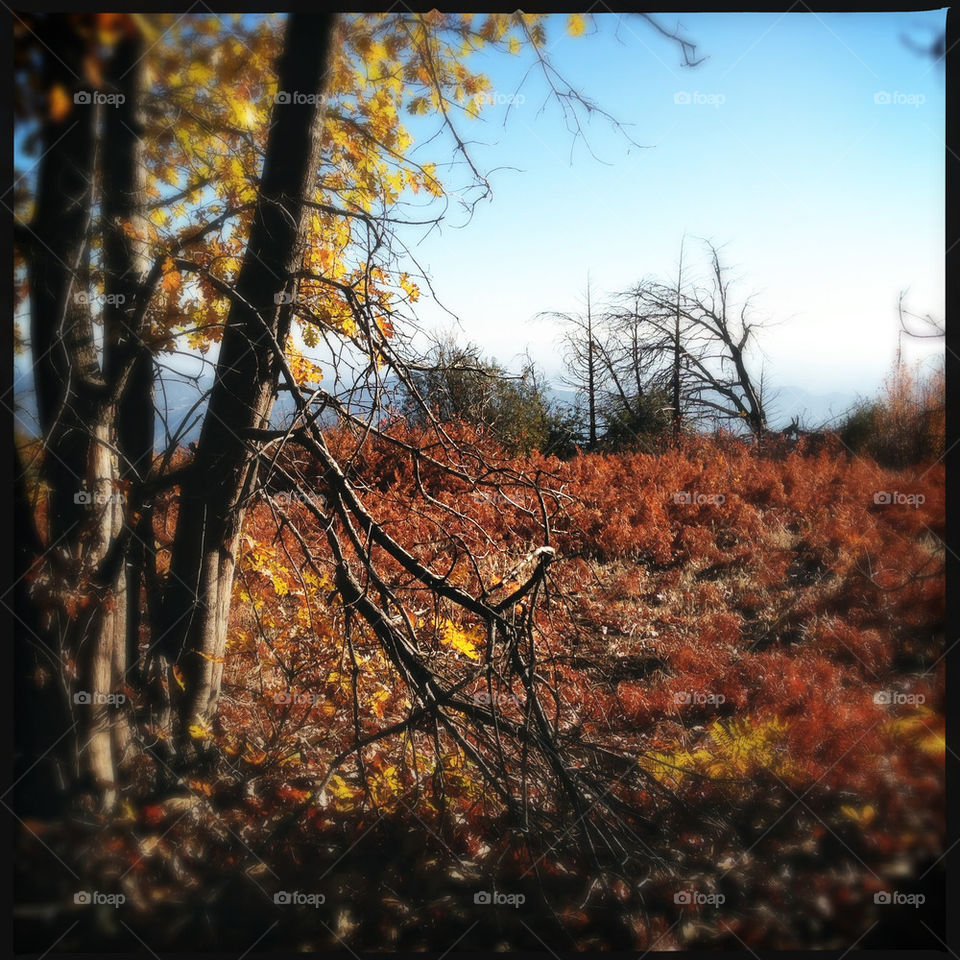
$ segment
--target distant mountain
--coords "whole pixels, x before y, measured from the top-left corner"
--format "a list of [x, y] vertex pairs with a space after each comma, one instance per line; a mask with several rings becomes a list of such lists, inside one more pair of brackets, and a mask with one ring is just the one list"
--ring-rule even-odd
[[[202, 378], [197, 383], [167, 374], [161, 380], [156, 393], [156, 403], [161, 415], [157, 421], [155, 444], [157, 451], [166, 447], [167, 430], [177, 432], [187, 422], [179, 443], [184, 444], [198, 440], [207, 404], [204, 394], [212, 385], [212, 376]], [[820, 394], [794, 384], [775, 389], [776, 397], [768, 403], [768, 420], [771, 428], [776, 429], [786, 425], [795, 416], [799, 418], [801, 426], [810, 429], [823, 425], [832, 425], [855, 404], [859, 396], [851, 391], [836, 391]], [[29, 434], [37, 433], [37, 412], [30, 369], [26, 367], [17, 371], [15, 394], [17, 407], [16, 426]], [[271, 419], [274, 426], [284, 426], [290, 423], [295, 409], [292, 397], [285, 391], [280, 391]], [[566, 407], [572, 405], [576, 398], [575, 391], [548, 383], [546, 390], [548, 398], [556, 405]], [[368, 407], [371, 399], [369, 391], [358, 388], [351, 399], [351, 404], [356, 411]], [[385, 383], [387, 394], [395, 394], [397, 383], [391, 378]]]
[[768, 403], [768, 420], [771, 428], [779, 428], [787, 424], [795, 416], [799, 418], [800, 426], [807, 429], [823, 426], [835, 426], [840, 418], [854, 406], [860, 395], [851, 391], [834, 391], [823, 394], [814, 393], [800, 386], [785, 386], [775, 390], [776, 398]]
[[[176, 430], [189, 413], [189, 426], [180, 441], [181, 445], [198, 439], [207, 405], [206, 397], [191, 414], [191, 409], [198, 401], [202, 395], [211, 389], [213, 381], [211, 377], [203, 380], [197, 385], [176, 380], [164, 380], [165, 395], [158, 390], [157, 397], [157, 406], [163, 412], [165, 400], [166, 418], [171, 430]], [[288, 426], [292, 421], [297, 408], [289, 391], [280, 390], [271, 413], [271, 426], [278, 428]], [[371, 392], [364, 387], [357, 387], [351, 396], [347, 397], [347, 389], [341, 384], [338, 393], [345, 406], [358, 412], [370, 408]], [[158, 450], [166, 445], [165, 435], [160, 426], [155, 443]], [[396, 384], [388, 379], [385, 385], [385, 393], [392, 396]]]
[[[195, 381], [167, 373], [158, 380], [155, 390], [155, 402], [158, 412], [155, 434], [155, 449], [159, 451], [166, 448], [169, 435], [178, 434], [179, 446], [198, 440], [207, 407], [207, 395], [213, 384], [212, 374]], [[25, 366], [16, 371], [15, 390], [15, 427], [32, 436], [38, 434], [38, 416], [31, 369]], [[336, 385], [337, 394], [344, 406], [359, 413], [370, 408], [371, 391], [361, 385], [352, 390], [341, 382]], [[273, 427], [286, 426], [292, 421], [296, 408], [290, 392], [280, 390], [270, 418]], [[382, 385], [384, 406], [395, 403], [398, 383], [395, 379], [387, 378]], [[332, 374], [329, 379], [328, 386], [335, 382]]]
[[[819, 394], [798, 386], [791, 385], [775, 389], [776, 398], [768, 403], [768, 422], [771, 429], [778, 429], [788, 424], [794, 416], [798, 417], [802, 428], [810, 429], [823, 425], [830, 426], [856, 403], [859, 395], [853, 392], [835, 391]], [[547, 392], [552, 401], [562, 406], [570, 406], [576, 399], [576, 391], [549, 386]]]

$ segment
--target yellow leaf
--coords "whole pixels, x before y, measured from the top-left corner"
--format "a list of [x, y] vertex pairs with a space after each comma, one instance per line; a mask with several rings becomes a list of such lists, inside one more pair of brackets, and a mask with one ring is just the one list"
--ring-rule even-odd
[[[303, 355], [289, 337], [286, 350], [289, 365], [295, 380], [299, 384], [319, 383], [323, 378], [323, 369]], [[306, 329], [312, 331], [312, 326]]]
[[331, 780], [328, 786], [336, 800], [341, 802], [350, 801], [354, 799], [363, 792], [361, 788], [352, 787], [345, 782], [343, 778], [338, 775], [334, 775]]
[[384, 714], [385, 701], [389, 699], [390, 693], [388, 690], [382, 689], [373, 694], [371, 698], [371, 705], [374, 712], [377, 716], [382, 718]]
[[945, 735], [941, 732], [931, 732], [928, 736], [924, 737], [920, 744], [922, 750], [926, 753], [936, 756], [944, 754], [946, 747]]
[[191, 737], [195, 739], [209, 739], [211, 735], [208, 725], [202, 722], [197, 722], [189, 726], [188, 731]]
[[844, 805], [839, 809], [847, 818], [865, 826], [869, 825], [875, 817], [876, 811], [872, 805], [866, 805], [862, 810], [858, 810], [854, 807], [849, 805]]
[[182, 690], [187, 690], [184, 682], [182, 669], [178, 666], [174, 666], [172, 670], [174, 678]]
[[451, 621], [447, 620], [445, 626], [443, 634], [443, 641], [457, 651], [474, 660], [480, 660], [480, 654], [477, 649], [473, 638], [463, 629], [459, 627]]
[[580, 14], [577, 13], [569, 15], [567, 23], [567, 30], [570, 35], [575, 37], [580, 36], [585, 32], [586, 27], [585, 18]]

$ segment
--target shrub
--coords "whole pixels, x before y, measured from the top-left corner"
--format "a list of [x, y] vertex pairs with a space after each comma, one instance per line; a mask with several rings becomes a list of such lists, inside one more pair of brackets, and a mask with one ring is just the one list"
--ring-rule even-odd
[[604, 449], [612, 451], [627, 450], [651, 451], [656, 449], [659, 441], [672, 433], [672, 416], [669, 393], [664, 390], [656, 390], [628, 399], [618, 398], [604, 410], [607, 427], [601, 444]]
[[849, 413], [840, 430], [841, 439], [848, 449], [857, 454], [870, 456], [883, 466], [898, 469], [939, 459], [943, 455], [945, 446], [945, 415], [944, 372], [942, 367], [924, 376], [918, 368], [911, 369], [899, 363], [886, 378], [877, 399], [860, 403]]
[[470, 344], [462, 347], [450, 341], [444, 341], [434, 347], [428, 358], [428, 363], [411, 379], [420, 400], [409, 386], [404, 387], [402, 409], [412, 424], [422, 425], [427, 421], [427, 409], [442, 423], [462, 422], [483, 429], [511, 455], [526, 455], [535, 450], [553, 452], [550, 447], [562, 447], [565, 442], [563, 419], [552, 410], [542, 384], [530, 366], [517, 375], [512, 375], [495, 361], [483, 357], [477, 346]]

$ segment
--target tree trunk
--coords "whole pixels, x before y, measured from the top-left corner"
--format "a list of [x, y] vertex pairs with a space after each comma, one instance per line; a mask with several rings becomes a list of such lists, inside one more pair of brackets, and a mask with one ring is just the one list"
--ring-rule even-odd
[[673, 423], [673, 438], [675, 443], [679, 438], [681, 425], [681, 303], [684, 236], [681, 242], [678, 276], [673, 347], [672, 388]]
[[735, 343], [730, 343], [730, 351], [739, 383], [747, 400], [747, 417], [754, 435], [760, 436], [766, 429], [766, 419], [764, 410], [746, 365], [742, 350], [747, 336], [745, 336], [739, 345]]
[[588, 404], [589, 426], [589, 443], [591, 451], [596, 447], [597, 439], [596, 398], [595, 367], [595, 352], [593, 333], [590, 284], [588, 275], [587, 288], [587, 310], [588, 362]]
[[[116, 759], [129, 738], [123, 712], [110, 703], [124, 679], [127, 611], [127, 590], [121, 534], [125, 510], [118, 481], [116, 414], [119, 401], [98, 361], [89, 292], [89, 273], [98, 131], [102, 108], [89, 95], [76, 101], [63, 116], [50, 116], [44, 123], [38, 178], [36, 213], [27, 235], [31, 304], [31, 334], [37, 402], [44, 447], [43, 476], [48, 488], [47, 544], [60, 562], [52, 576], [61, 609], [49, 619], [49, 647], [56, 650], [58, 683], [75, 724], [74, 771], [80, 782], [99, 791], [103, 805], [110, 807], [116, 796]], [[83, 74], [88, 41], [66, 16], [52, 14], [41, 22], [45, 88], [90, 93], [91, 88], [77, 87], [76, 78]], [[114, 155], [110, 140], [101, 145], [117, 176], [122, 154]], [[119, 136], [116, 118], [106, 118], [112, 136]], [[104, 316], [106, 339], [110, 341], [110, 308]]]
[[[113, 591], [126, 602], [122, 615], [117, 617], [112, 645], [112, 676], [115, 683], [124, 683], [130, 671], [138, 679], [141, 588], [145, 551], [153, 545], [152, 514], [142, 495], [143, 483], [152, 465], [154, 436], [153, 357], [142, 337], [145, 311], [141, 309], [140, 298], [149, 263], [146, 236], [146, 213], [143, 105], [145, 91], [144, 42], [139, 32], [121, 38], [111, 58], [107, 78], [112, 89], [124, 96], [122, 102], [105, 110], [102, 207], [104, 228], [103, 254], [106, 300], [104, 308], [104, 368], [107, 382], [116, 396], [116, 451], [111, 467], [120, 484], [119, 492], [127, 501], [120, 520], [131, 527], [125, 531], [125, 562], [120, 565]], [[113, 745], [118, 758], [123, 756], [129, 740], [129, 725], [118, 718], [112, 727]]]
[[[96, 148], [97, 106], [77, 102], [65, 116], [45, 121], [30, 253], [31, 332], [38, 411], [44, 442], [43, 474], [49, 489], [47, 540], [60, 558], [72, 564], [77, 577], [59, 581], [64, 602], [77, 602], [90, 570], [98, 564], [105, 538], [113, 524], [112, 502], [102, 506], [83, 498], [114, 493], [99, 482], [103, 465], [91, 436], [106, 433], [99, 408], [104, 388], [97, 359], [87, 285]], [[91, 702], [72, 704], [78, 731], [75, 769], [102, 790], [108, 803], [115, 778], [106, 705], [92, 703], [94, 696], [110, 693], [109, 674], [102, 666], [111, 660], [117, 610], [102, 606], [98, 597], [85, 612], [68, 612], [57, 639], [60, 667], [72, 660], [76, 666], [76, 692], [89, 695]], [[45, 87], [71, 90], [82, 71], [83, 43], [64, 16], [51, 16], [43, 25]]]
[[[34, 381], [39, 419], [47, 451], [42, 469], [50, 490], [48, 539], [54, 543], [67, 535], [82, 519], [85, 511], [75, 498], [86, 475], [89, 441], [88, 425], [85, 417], [100, 377], [87, 294], [86, 275], [95, 162], [96, 106], [76, 105], [63, 117], [49, 117], [44, 124], [38, 173], [36, 211], [29, 230], [31, 342], [34, 364]], [[83, 55], [83, 45], [64, 16], [53, 16], [44, 21], [41, 38], [45, 53], [44, 88], [72, 90]]]
[[274, 105], [259, 194], [244, 261], [237, 279], [219, 355], [216, 376], [191, 472], [182, 485], [177, 525], [161, 617], [161, 629], [167, 636], [179, 670], [169, 686], [177, 694], [181, 746], [189, 744], [191, 726], [207, 724], [215, 712], [218, 700], [237, 549], [247, 497], [255, 482], [257, 457], [245, 439], [249, 430], [268, 426], [280, 372], [272, 342], [285, 343], [293, 311], [289, 303], [276, 303], [300, 264], [304, 215], [303, 198], [312, 196], [319, 162], [323, 114], [322, 95], [335, 16], [331, 14], [290, 14], [283, 52], [278, 68], [278, 90], [317, 94]]
[[[64, 664], [64, 632], [68, 627], [67, 611], [38, 605], [37, 593], [42, 591], [34, 561], [46, 554], [56, 576], [74, 556], [68, 537], [83, 519], [83, 507], [74, 499], [86, 472], [87, 434], [81, 410], [71, 402], [72, 394], [99, 373], [92, 345], [89, 305], [78, 295], [87, 260], [95, 150], [95, 112], [91, 107], [43, 120], [34, 217], [23, 236], [30, 283], [30, 336], [37, 407], [44, 448], [36, 482], [48, 489], [45, 530], [37, 530], [26, 518], [37, 515], [35, 497], [18, 471], [15, 495], [16, 551], [15, 633], [16, 803], [21, 815], [53, 816], [58, 813], [79, 755], [79, 742], [73, 735]], [[83, 57], [83, 45], [62, 16], [46, 17], [37, 27], [43, 57], [42, 80], [45, 90], [72, 89]]]
[[101, 793], [100, 801], [105, 808], [111, 808], [116, 800], [117, 764], [129, 738], [125, 710], [110, 703], [107, 698], [118, 695], [120, 685], [124, 682], [127, 602], [125, 567], [120, 536], [124, 523], [124, 507], [117, 485], [116, 436], [113, 424], [115, 413], [112, 405], [100, 404], [92, 431], [88, 487], [93, 492], [92, 523], [87, 523], [83, 545], [88, 581], [80, 583], [88, 605], [69, 635], [69, 649], [75, 652], [78, 668], [78, 689], [88, 694], [87, 704], [77, 703], [78, 725], [82, 735], [80, 754], [81, 772], [90, 774], [94, 785]]

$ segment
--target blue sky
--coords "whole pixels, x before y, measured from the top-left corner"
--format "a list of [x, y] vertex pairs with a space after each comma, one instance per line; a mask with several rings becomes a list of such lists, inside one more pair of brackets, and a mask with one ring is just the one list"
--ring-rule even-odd
[[[560, 17], [552, 24], [550, 57], [571, 83], [625, 123], [639, 150], [596, 116], [585, 131], [596, 161], [580, 143], [574, 146], [556, 104], [547, 100], [543, 82], [534, 74], [519, 90], [525, 102], [486, 107], [485, 120], [464, 125], [476, 141], [475, 155], [484, 167], [517, 167], [493, 174], [494, 198], [481, 204], [467, 227], [434, 233], [415, 248], [445, 305], [460, 317], [462, 333], [505, 361], [528, 348], [547, 370], [557, 367], [554, 327], [534, 318], [540, 310], [580, 310], [588, 269], [595, 295], [620, 290], [646, 275], [674, 276], [681, 235], [707, 237], [721, 245], [744, 294], [756, 291], [758, 310], [778, 322], [763, 339], [768, 371], [780, 384], [799, 384], [816, 391], [871, 392], [889, 368], [895, 347], [897, 294], [909, 287], [908, 303], [916, 312], [943, 315], [944, 87], [942, 70], [901, 42], [905, 32], [921, 44], [943, 25], [945, 11], [905, 14], [716, 14], [662, 15], [659, 22], [671, 28], [679, 22], [707, 60], [695, 68], [680, 67], [680, 50], [636, 16], [596, 15], [586, 37], [568, 37]], [[498, 56], [483, 65], [499, 94], [514, 94], [529, 61]], [[432, 327], [450, 327], [442, 311], [424, 303], [419, 315]], [[695, 242], [688, 239], [687, 258], [705, 265]]]
[[[447, 225], [423, 239], [413, 228], [400, 234], [429, 274], [438, 297], [460, 319], [459, 333], [507, 364], [527, 349], [549, 376], [559, 372], [556, 325], [536, 318], [539, 312], [582, 310], [588, 270], [596, 303], [645, 277], [674, 278], [681, 237], [687, 233], [686, 276], [701, 275], [706, 264], [697, 236], [717, 243], [742, 295], [756, 293], [756, 310], [776, 323], [762, 337], [765, 371], [775, 386], [802, 386], [815, 393], [872, 394], [890, 367], [896, 344], [898, 292], [909, 287], [908, 305], [917, 313], [944, 316], [944, 82], [942, 69], [904, 44], [904, 33], [922, 45], [943, 28], [945, 10], [904, 14], [670, 14], [657, 20], [695, 42], [703, 64], [684, 69], [680, 49], [637, 16], [605, 14], [590, 17], [587, 36], [570, 38], [559, 15], [548, 24], [551, 61], [572, 85], [622, 122], [634, 144], [598, 115], [583, 128], [589, 147], [574, 140], [540, 76], [526, 57], [480, 52], [471, 66], [488, 74], [501, 103], [485, 107], [482, 120], [459, 122], [479, 168], [492, 172], [493, 199], [480, 203], [468, 224], [454, 207]], [[426, 328], [451, 330], [449, 315], [424, 297], [416, 310]], [[428, 119], [410, 117], [408, 127], [420, 140], [436, 128]], [[425, 142], [418, 160], [442, 160], [450, 151]], [[935, 356], [943, 346], [910, 346], [907, 357]], [[453, 186], [470, 178], [455, 169], [444, 179]]]

